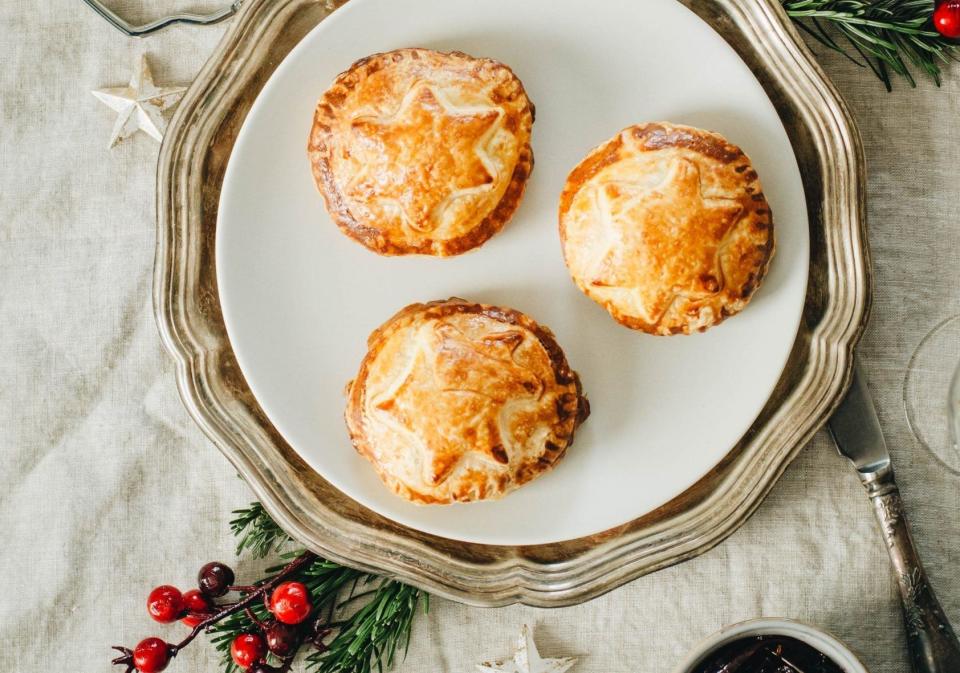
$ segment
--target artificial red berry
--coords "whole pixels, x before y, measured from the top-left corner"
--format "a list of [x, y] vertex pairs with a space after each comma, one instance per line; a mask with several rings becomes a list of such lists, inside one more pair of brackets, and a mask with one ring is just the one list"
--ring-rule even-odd
[[148, 612], [153, 619], [161, 623], [171, 623], [179, 619], [183, 610], [183, 598], [181, 592], [175, 587], [168, 585], [162, 585], [153, 589], [148, 596], [147, 603]]
[[197, 589], [191, 589], [183, 594], [182, 600], [184, 609], [187, 613], [180, 621], [191, 629], [201, 622], [213, 612], [213, 606], [207, 598]]
[[230, 649], [232, 658], [238, 667], [245, 670], [261, 660], [266, 654], [266, 648], [263, 639], [259, 634], [240, 634], [232, 641]]
[[227, 593], [235, 578], [233, 570], [228, 566], [219, 562], [211, 562], [204, 565], [200, 570], [198, 574], [198, 586], [203, 593], [211, 597], [220, 597]]
[[299, 582], [283, 582], [274, 589], [270, 599], [270, 609], [278, 621], [288, 624], [299, 624], [309, 616], [312, 608], [306, 586]]
[[169, 661], [169, 648], [166, 642], [159, 638], [155, 637], [148, 637], [140, 642], [134, 649], [133, 658], [133, 663], [137, 671], [144, 673], [157, 673], [165, 669]]
[[936, 29], [940, 34], [947, 38], [956, 39], [960, 38], [960, 0], [941, 0], [936, 7], [933, 14], [933, 22]]
[[266, 644], [269, 651], [275, 655], [282, 658], [292, 654], [297, 644], [297, 629], [289, 625], [279, 622], [274, 622], [266, 628], [264, 633]]

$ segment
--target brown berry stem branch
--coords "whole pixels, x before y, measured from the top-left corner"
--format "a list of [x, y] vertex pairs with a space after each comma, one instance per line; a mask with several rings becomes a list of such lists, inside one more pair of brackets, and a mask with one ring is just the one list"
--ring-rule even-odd
[[[258, 600], [264, 599], [271, 590], [287, 578], [319, 558], [312, 551], [305, 551], [279, 571], [275, 576], [259, 585], [247, 587], [235, 587], [239, 589], [252, 589], [249, 593], [237, 602], [226, 605], [197, 624], [183, 640], [176, 644], [167, 644], [167, 653], [170, 658], [176, 657], [177, 653], [192, 642], [203, 631], [234, 613], [247, 609]], [[126, 673], [130, 673], [135, 669], [132, 649], [114, 645], [113, 649], [120, 651], [123, 655], [112, 660], [113, 664], [126, 665]]]
[[251, 622], [255, 624], [262, 629], [266, 629], [267, 625], [261, 620], [257, 617], [250, 606], [244, 607], [244, 612], [251, 621]]

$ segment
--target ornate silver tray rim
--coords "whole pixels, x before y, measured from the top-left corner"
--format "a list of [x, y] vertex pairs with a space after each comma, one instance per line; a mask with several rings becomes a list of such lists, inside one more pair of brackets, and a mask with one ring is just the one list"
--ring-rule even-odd
[[183, 99], [163, 141], [158, 169], [158, 230], [154, 286], [155, 311], [162, 341], [177, 363], [177, 384], [188, 412], [245, 479], [273, 517], [290, 534], [324, 556], [352, 566], [393, 575], [438, 595], [476, 605], [495, 606], [519, 602], [540, 606], [566, 606], [600, 595], [644, 574], [700, 554], [722, 541], [750, 516], [797, 453], [827, 419], [850, 382], [853, 352], [869, 313], [871, 278], [865, 230], [864, 158], [852, 116], [775, 0], [679, 0], [712, 25], [750, 66], [776, 106], [791, 139], [804, 179], [811, 233], [811, 265], [804, 316], [790, 360], [768, 404], [749, 431], [714, 470], [679, 498], [629, 524], [590, 537], [549, 545], [506, 547], [461, 543], [421, 533], [384, 519], [344, 496], [307, 467], [277, 433], [253, 397], [235, 361], [223, 323], [216, 286], [214, 246], [219, 190], [233, 143], [253, 100], [282, 58], [315, 25], [343, 2], [339, 0], [248, 0]]

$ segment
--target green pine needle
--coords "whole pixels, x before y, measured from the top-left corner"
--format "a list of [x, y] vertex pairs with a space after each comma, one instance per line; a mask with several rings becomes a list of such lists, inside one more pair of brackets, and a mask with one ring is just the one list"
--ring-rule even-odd
[[247, 549], [254, 558], [263, 558], [272, 553], [277, 552], [293, 540], [273, 521], [259, 502], [253, 502], [249, 507], [232, 511], [236, 518], [230, 521], [231, 532], [238, 538], [236, 552], [239, 557]]
[[958, 57], [960, 53], [960, 45], [940, 35], [933, 27], [931, 19], [936, 0], [781, 0], [784, 9], [799, 27], [829, 49], [842, 53], [859, 65], [869, 67], [884, 84], [888, 91], [892, 90], [891, 72], [906, 79], [911, 86], [917, 86], [911, 68], [922, 72], [939, 86], [941, 82], [941, 64]]
[[425, 612], [428, 608], [428, 596], [421, 591], [394, 581], [384, 581], [375, 591], [374, 598], [341, 623], [337, 636], [325, 652], [314, 652], [307, 657], [307, 670], [317, 673], [367, 673], [372, 670], [371, 662], [375, 663], [377, 670], [381, 673], [394, 665], [399, 650], [405, 655], [410, 642], [413, 620], [422, 599]]
[[[415, 588], [319, 558], [289, 578], [306, 584], [314, 611], [304, 623], [306, 629], [321, 616], [334, 631], [325, 651], [312, 651], [306, 658], [307, 669], [316, 673], [370, 673], [374, 668], [381, 672], [389, 669], [396, 663], [398, 651], [405, 654], [410, 641], [414, 617], [420, 604], [428, 606], [428, 594]], [[293, 541], [269, 516], [260, 503], [252, 503], [249, 507], [234, 511], [230, 529], [238, 539], [238, 555], [245, 550], [259, 559], [291, 546]], [[256, 631], [256, 626], [245, 613], [239, 611], [211, 628], [211, 641], [221, 655], [224, 673], [240, 673], [230, 656], [230, 643], [239, 635]], [[267, 569], [267, 574], [258, 584], [269, 580], [303, 550], [290, 550], [277, 554], [283, 563]], [[258, 620], [268, 621], [270, 616], [261, 601], [251, 607]], [[275, 659], [271, 665], [280, 665]]]

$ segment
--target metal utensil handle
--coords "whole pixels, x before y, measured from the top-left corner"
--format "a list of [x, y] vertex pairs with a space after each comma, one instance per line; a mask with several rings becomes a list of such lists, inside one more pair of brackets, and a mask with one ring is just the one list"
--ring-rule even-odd
[[914, 545], [898, 487], [891, 467], [886, 466], [873, 473], [859, 475], [873, 503], [875, 513], [881, 526], [900, 591], [908, 640], [914, 670], [918, 673], [960, 673], [960, 644], [930, 584]]
[[176, 23], [183, 23], [201, 25], [213, 24], [232, 16], [240, 7], [242, 0], [235, 0], [228, 6], [211, 14], [203, 15], [184, 13], [164, 17], [143, 25], [137, 26], [132, 25], [104, 5], [98, 0], [82, 0], [90, 7], [117, 29], [131, 37], [141, 37]]

